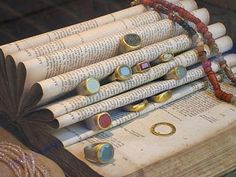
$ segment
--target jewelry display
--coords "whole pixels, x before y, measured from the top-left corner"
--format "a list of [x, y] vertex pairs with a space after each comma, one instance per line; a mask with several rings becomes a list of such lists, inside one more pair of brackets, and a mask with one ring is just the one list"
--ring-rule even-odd
[[[154, 124], [151, 128], [151, 130], [150, 130], [153, 135], [160, 136], [168, 136], [172, 135], [176, 133], [176, 128], [173, 124], [166, 122], [159, 122], [161, 123]], [[159, 131], [157, 131], [157, 128], [161, 126], [168, 126], [166, 127], [171, 128], [171, 131], [167, 133], [163, 133]]]
[[95, 163], [105, 164], [111, 162], [114, 156], [114, 149], [112, 145], [109, 143], [104, 142], [100, 143], [96, 143], [91, 145], [86, 146], [84, 149], [85, 158], [89, 161]]
[[[213, 88], [216, 97], [221, 100], [236, 105], [236, 97], [223, 91], [220, 86], [219, 82], [217, 80], [215, 72], [212, 70], [211, 63], [206, 56], [206, 52], [204, 50], [204, 41], [208, 45], [211, 50], [212, 55], [216, 55], [217, 60], [220, 66], [224, 71], [227, 77], [234, 83], [236, 83], [236, 78], [230, 68], [226, 63], [226, 62], [213, 38], [212, 33], [208, 29], [206, 25], [198, 18], [183, 8], [176, 5], [165, 0], [136, 0], [132, 5], [139, 3], [141, 3], [147, 7], [151, 7], [155, 10], [164, 14], [168, 15], [169, 19], [177, 23], [184, 28], [195, 43], [198, 54], [199, 59], [202, 63], [203, 68]], [[197, 31], [194, 30], [186, 21], [192, 22], [196, 25]], [[204, 39], [203, 41], [198, 33], [201, 33]]]

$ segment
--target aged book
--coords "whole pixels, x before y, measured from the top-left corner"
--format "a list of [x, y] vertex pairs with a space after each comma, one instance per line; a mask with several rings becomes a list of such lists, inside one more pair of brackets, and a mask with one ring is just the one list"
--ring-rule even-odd
[[[182, 28], [168, 19], [165, 15], [139, 5], [118, 12], [36, 36], [4, 45], [0, 47], [0, 110], [2, 114], [0, 118], [0, 125], [11, 130], [17, 135], [23, 137], [30, 147], [54, 160], [64, 171], [66, 175], [71, 177], [82, 176], [86, 177], [97, 176], [109, 176], [113, 177], [124, 176], [208, 176], [218, 175], [234, 168], [236, 164], [235, 156], [236, 150], [234, 141], [235, 135], [236, 107], [218, 100], [213, 95], [210, 85], [207, 84], [204, 71], [199, 62], [198, 55], [193, 42]], [[194, 0], [172, 0], [172, 2], [184, 8], [200, 19], [207, 25], [221, 52], [225, 53], [231, 49], [233, 44], [231, 38], [226, 35], [226, 29], [222, 23], [209, 24], [210, 16], [206, 8], [199, 8]], [[84, 147], [90, 144], [103, 141], [111, 143], [115, 149], [114, 161], [106, 165], [93, 164], [84, 158]], [[115, 69], [121, 65], [132, 67], [143, 61], [155, 63], [149, 70], [141, 74], [133, 74], [130, 79], [123, 81], [107, 81]], [[159, 94], [167, 90], [172, 91], [172, 96], [167, 102], [160, 103], [149, 102], [144, 110], [137, 112], [127, 112], [120, 108], [133, 103]], [[94, 130], [85, 125], [85, 121], [102, 112], [108, 112], [112, 119], [111, 126], [105, 130]], [[141, 39], [141, 49], [122, 54], [119, 50], [121, 38], [130, 33], [138, 35]], [[91, 77], [97, 79], [101, 84], [100, 90], [92, 95], [86, 96], [78, 92], [81, 82]], [[158, 122], [167, 122], [177, 129], [171, 137], [158, 137], [150, 131], [151, 127]], [[207, 56], [213, 60], [212, 68], [217, 73], [218, 81], [225, 80], [221, 84], [223, 88], [236, 94], [236, 90], [222, 75], [218, 64], [207, 45], [204, 45]], [[178, 80], [164, 78], [169, 71], [179, 66], [185, 67], [187, 71], [185, 76]], [[224, 54], [228, 64], [236, 74], [236, 54]], [[171, 53], [175, 54], [174, 58], [167, 62], [161, 62], [160, 56], [165, 53]], [[159, 127], [164, 132], [169, 131], [168, 127]], [[191, 27], [196, 28], [194, 24], [188, 23]]]

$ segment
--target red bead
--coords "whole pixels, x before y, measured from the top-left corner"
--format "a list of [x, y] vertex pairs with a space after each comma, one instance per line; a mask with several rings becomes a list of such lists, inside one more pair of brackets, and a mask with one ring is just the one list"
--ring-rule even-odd
[[212, 38], [208, 40], [208, 45], [210, 46], [215, 44], [215, 40]]
[[207, 26], [203, 23], [201, 22], [197, 24], [197, 29], [200, 33], [201, 31], [201, 29]]
[[208, 30], [208, 29], [209, 28], [205, 27], [201, 29], [201, 31], [203, 34], [209, 31]]
[[208, 32], [210, 31], [205, 31], [207, 32], [204, 32], [204, 38], [208, 39], [206, 40], [212, 39], [212, 33]]

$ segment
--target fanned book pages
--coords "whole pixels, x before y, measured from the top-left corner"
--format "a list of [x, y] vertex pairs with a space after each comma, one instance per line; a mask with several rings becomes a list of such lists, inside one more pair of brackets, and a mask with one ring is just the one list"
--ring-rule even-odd
[[[0, 125], [11, 130], [15, 129], [18, 135], [24, 137], [31, 147], [55, 161], [64, 171], [67, 176], [76, 177], [87, 177], [96, 176], [119, 177], [123, 176], [136, 177], [186, 177], [195, 177], [218, 176], [236, 167], [236, 109], [235, 105], [221, 101], [214, 96], [214, 87], [209, 83], [204, 64], [201, 65], [199, 49], [204, 47], [204, 52], [211, 62], [211, 69], [216, 73], [215, 82], [219, 82], [222, 89], [236, 96], [236, 88], [225, 76], [222, 70], [218, 56], [204, 39], [207, 34], [193, 33], [200, 37], [196, 39], [188, 34], [199, 30], [199, 26], [187, 21], [174, 22], [170, 15], [166, 15], [165, 10], [157, 10], [140, 4], [123, 10], [81, 23], [0, 46], [0, 110], [2, 114], [0, 118]], [[196, 17], [202, 21], [201, 25], [207, 26], [208, 34], [218, 47], [219, 52], [223, 53], [227, 68], [232, 70], [232, 74], [236, 74], [236, 54], [229, 53], [233, 45], [231, 38], [226, 35], [227, 31], [223, 23], [210, 24], [210, 15], [207, 9], [198, 7], [194, 0], [168, 0], [174, 4], [190, 12], [190, 17]], [[100, 157], [97, 153], [103, 153], [92, 147], [103, 143], [112, 147], [112, 152]], [[107, 163], [98, 158], [109, 158], [109, 154], [113, 158]]]

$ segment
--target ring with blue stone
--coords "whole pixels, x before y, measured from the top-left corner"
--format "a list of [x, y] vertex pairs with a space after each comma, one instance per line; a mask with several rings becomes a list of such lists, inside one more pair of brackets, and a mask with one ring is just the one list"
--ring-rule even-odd
[[114, 72], [110, 77], [109, 80], [113, 81], [117, 80], [118, 81], [124, 81], [130, 79], [132, 76], [132, 69], [127, 65], [121, 65], [117, 67]]
[[89, 161], [95, 163], [104, 164], [108, 163], [112, 161], [114, 156], [114, 148], [110, 143], [104, 142], [100, 142], [102, 143], [97, 143], [90, 145], [89, 145], [84, 148], [85, 158]]
[[174, 79], [174, 80], [178, 80], [182, 79], [186, 76], [187, 72], [187, 69], [183, 66], [178, 66], [172, 69], [166, 74], [164, 78], [167, 80]]
[[89, 78], [80, 83], [78, 87], [77, 88], [78, 93], [81, 95], [87, 96], [95, 94], [98, 92], [99, 92], [100, 88], [100, 84], [98, 80], [94, 78], [90, 77], [92, 78]]

